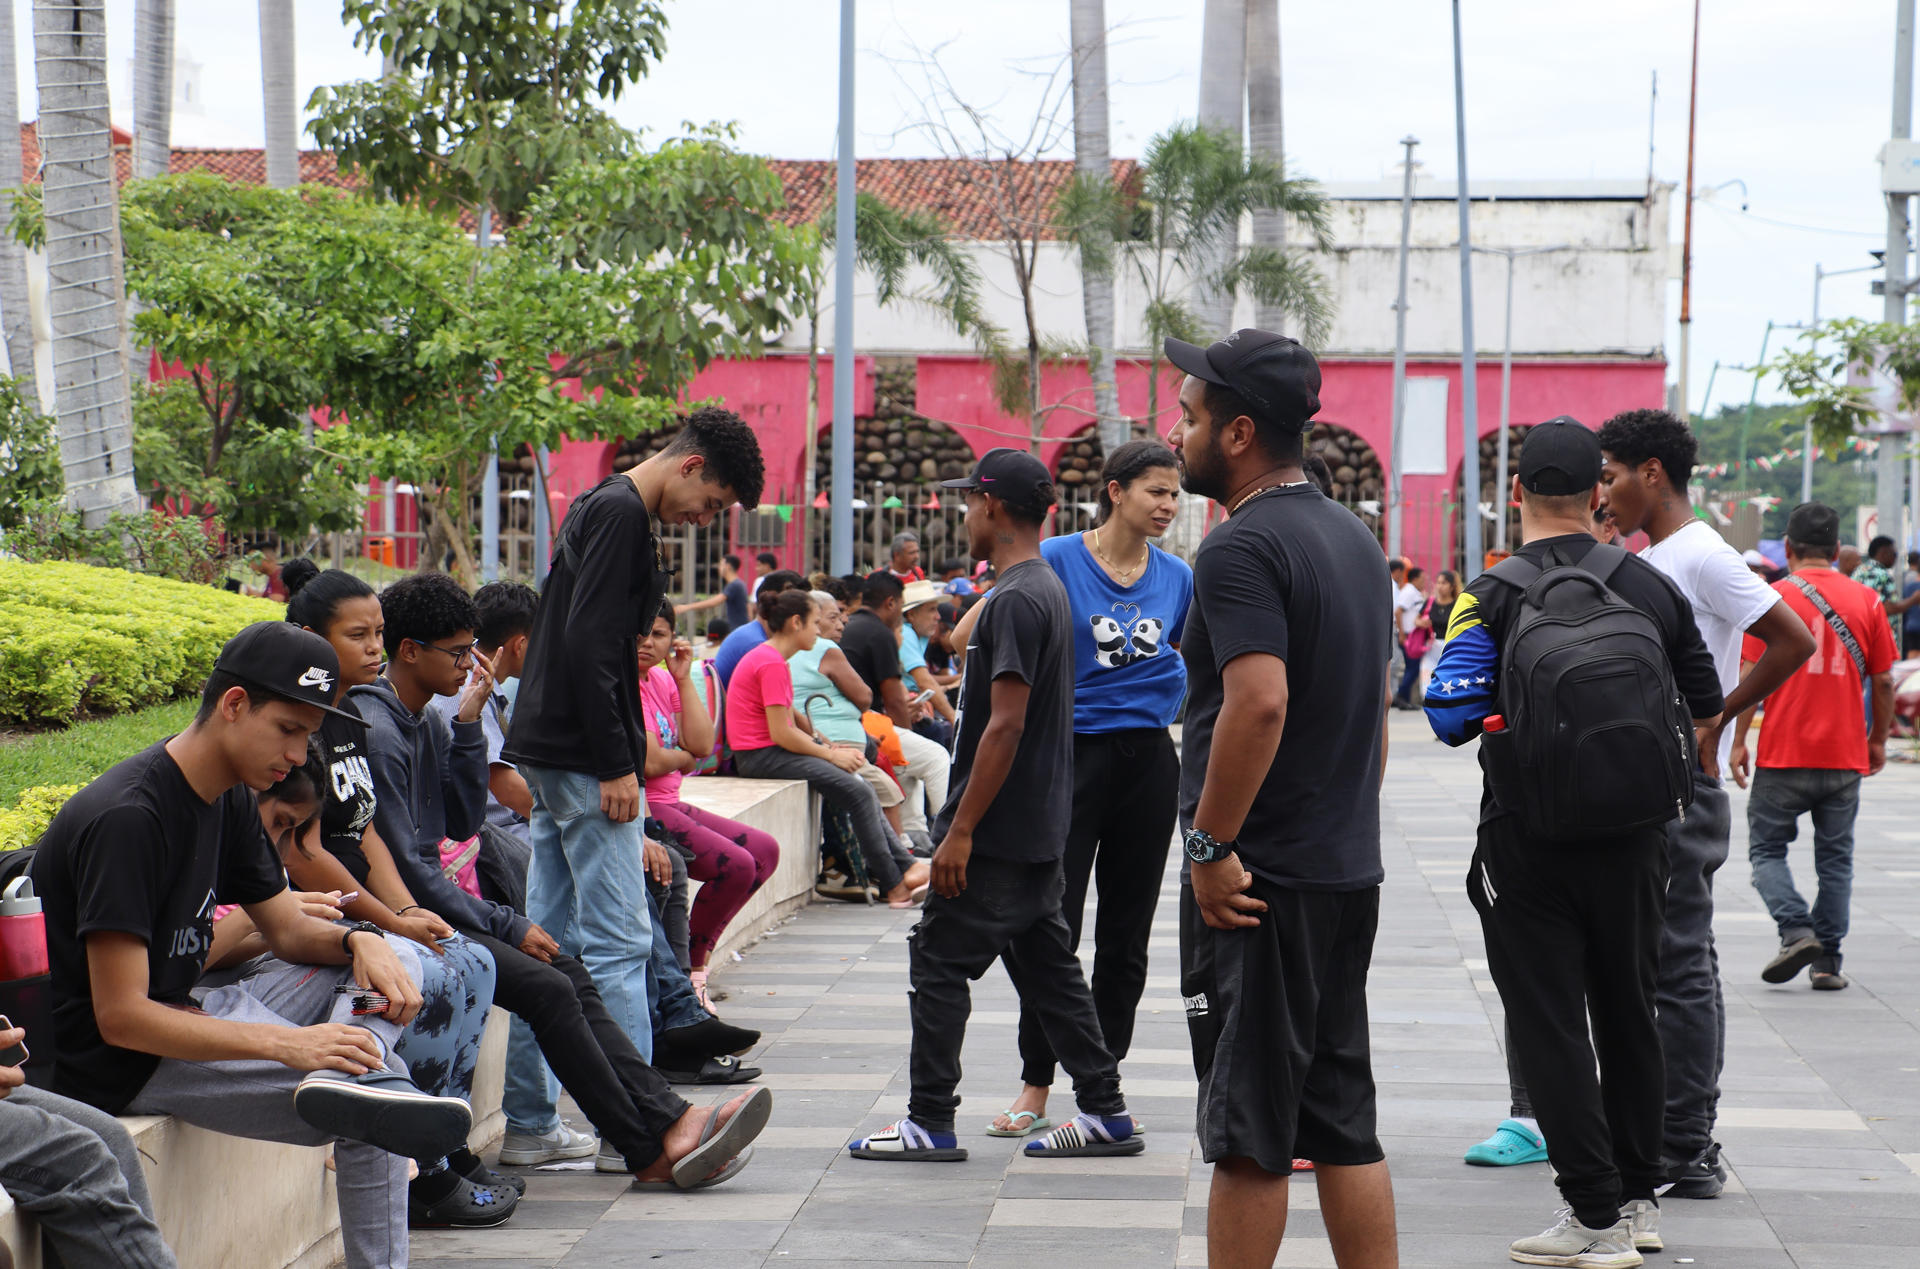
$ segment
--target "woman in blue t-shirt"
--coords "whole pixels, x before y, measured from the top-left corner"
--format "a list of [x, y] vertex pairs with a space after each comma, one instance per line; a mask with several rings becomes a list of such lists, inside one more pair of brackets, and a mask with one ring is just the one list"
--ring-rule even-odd
[[[1147, 975], [1149, 936], [1174, 828], [1179, 764], [1169, 732], [1186, 692], [1185, 668], [1177, 650], [1193, 592], [1192, 571], [1183, 560], [1152, 545], [1174, 519], [1180, 488], [1175, 455], [1156, 439], [1121, 445], [1104, 464], [1099, 485], [1099, 520], [1092, 531], [1042, 541], [1041, 553], [1065, 585], [1074, 614], [1074, 769], [1072, 822], [1066, 847], [1063, 912], [1078, 946], [1090, 876], [1098, 875], [1099, 899], [1091, 991], [1105, 1039], [1116, 1059], [1126, 1056]], [[1047, 1128], [1046, 1107], [1056, 1063], [1038, 1020], [1023, 1004], [1019, 1029], [1023, 1089], [989, 1130], [994, 1135], [1021, 1136]]]

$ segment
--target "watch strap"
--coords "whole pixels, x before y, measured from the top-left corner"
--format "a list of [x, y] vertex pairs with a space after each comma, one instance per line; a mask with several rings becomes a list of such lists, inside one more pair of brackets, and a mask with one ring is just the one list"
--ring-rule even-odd
[[342, 934], [341, 945], [343, 953], [351, 960], [353, 954], [350, 947], [350, 937], [356, 933], [366, 933], [378, 936], [382, 933], [379, 927], [370, 922], [364, 921], [357, 921], [349, 925]]

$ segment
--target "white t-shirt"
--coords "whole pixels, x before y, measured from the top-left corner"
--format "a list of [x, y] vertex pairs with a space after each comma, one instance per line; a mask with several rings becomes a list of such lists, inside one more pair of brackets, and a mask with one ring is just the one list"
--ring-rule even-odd
[[[1695, 519], [1660, 542], [1648, 546], [1639, 556], [1668, 576], [1691, 603], [1702, 640], [1714, 660], [1724, 694], [1732, 691], [1740, 679], [1742, 640], [1745, 632], [1782, 598], [1747, 566], [1740, 553], [1703, 521]], [[1734, 728], [1728, 725], [1722, 733], [1719, 759], [1723, 773], [1728, 765]]]
[[1412, 633], [1416, 616], [1425, 602], [1425, 596], [1412, 583], [1402, 583], [1394, 592], [1394, 603], [1396, 627], [1403, 640]]

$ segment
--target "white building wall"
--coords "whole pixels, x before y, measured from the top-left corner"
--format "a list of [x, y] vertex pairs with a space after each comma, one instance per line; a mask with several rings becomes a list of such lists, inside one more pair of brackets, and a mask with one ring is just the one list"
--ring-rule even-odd
[[[1523, 354], [1662, 356], [1669, 261], [1667, 216], [1671, 186], [1656, 185], [1650, 198], [1634, 183], [1596, 182], [1570, 185], [1494, 184], [1471, 207], [1473, 239], [1478, 247], [1565, 248], [1514, 259], [1513, 350]], [[1338, 355], [1392, 354], [1400, 211], [1397, 186], [1329, 186], [1334, 250], [1315, 256], [1335, 295], [1335, 322], [1324, 351]], [[1429, 182], [1415, 188], [1409, 259], [1408, 352], [1414, 356], [1456, 355], [1461, 351], [1457, 211], [1449, 183]], [[924, 304], [902, 299], [884, 310], [875, 303], [871, 281], [863, 276], [856, 287], [855, 338], [862, 354], [971, 353], [973, 347]], [[1042, 243], [1036, 267], [1035, 311], [1043, 339], [1074, 344], [1085, 338], [1074, 250], [1062, 243]], [[1011, 261], [998, 243], [969, 243], [980, 271], [989, 315], [1016, 344], [1025, 341], [1025, 323]], [[1477, 252], [1473, 270], [1477, 349], [1496, 354], [1503, 346], [1506, 260]], [[1144, 351], [1143, 315], [1148, 292], [1128, 267], [1116, 285], [1116, 327], [1124, 350]], [[1253, 305], [1247, 299], [1236, 310], [1236, 325], [1251, 324]], [[785, 347], [805, 347], [803, 327], [781, 341]], [[831, 311], [822, 316], [822, 345], [831, 346]], [[907, 289], [925, 291], [928, 280], [918, 275]]]

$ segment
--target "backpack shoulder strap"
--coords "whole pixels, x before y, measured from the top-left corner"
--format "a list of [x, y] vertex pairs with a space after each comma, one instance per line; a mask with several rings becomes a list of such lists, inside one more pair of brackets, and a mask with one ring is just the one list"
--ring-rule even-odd
[[1596, 544], [1583, 559], [1579, 567], [1607, 585], [1613, 575], [1629, 557], [1629, 553], [1616, 544]]
[[1486, 575], [1514, 588], [1524, 591], [1542, 576], [1542, 571], [1538, 566], [1518, 555], [1513, 555], [1486, 571]]

